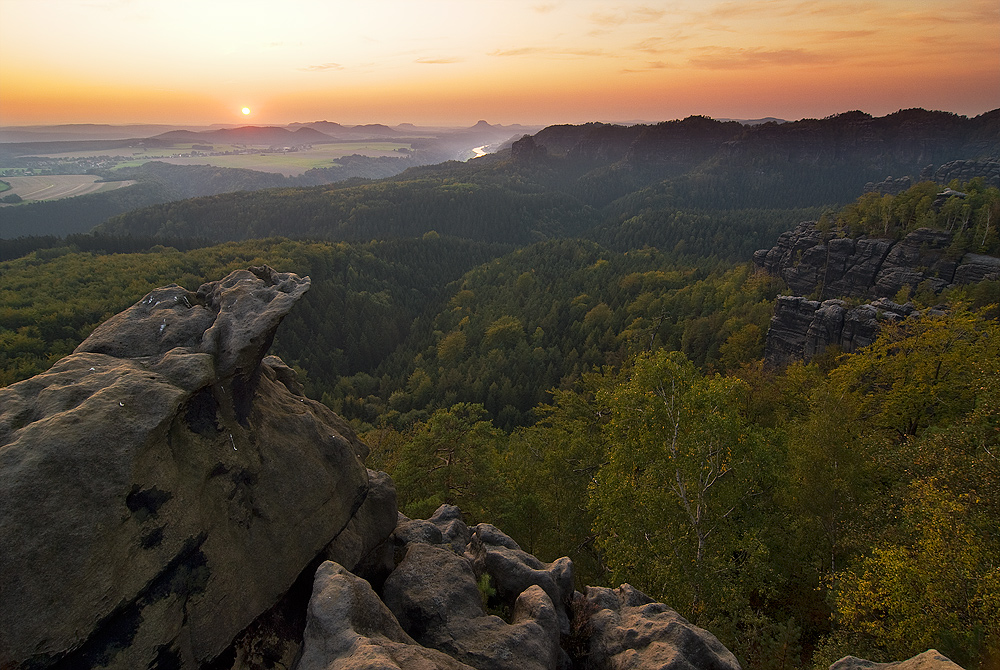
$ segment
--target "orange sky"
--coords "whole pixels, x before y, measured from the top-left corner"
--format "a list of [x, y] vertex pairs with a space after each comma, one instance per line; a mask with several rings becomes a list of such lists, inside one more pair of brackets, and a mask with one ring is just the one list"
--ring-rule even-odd
[[1000, 106], [1000, 2], [993, 0], [682, 0], [619, 4], [589, 0], [114, 0], [0, 0], [0, 125], [72, 123], [278, 124], [325, 119], [346, 124], [399, 123], [470, 125], [476, 122], [541, 124], [639, 120], [656, 121], [703, 113], [717, 118], [820, 117], [857, 108], [879, 116], [908, 106], [945, 110], [973, 116]]

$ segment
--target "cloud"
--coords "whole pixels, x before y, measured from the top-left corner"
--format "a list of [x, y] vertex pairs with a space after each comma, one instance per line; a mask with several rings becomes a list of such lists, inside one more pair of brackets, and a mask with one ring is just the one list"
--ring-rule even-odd
[[877, 35], [880, 31], [871, 29], [872, 30], [831, 30], [812, 32], [803, 32], [802, 35], [820, 41], [834, 41], [867, 38]]
[[332, 70], [341, 70], [345, 67], [337, 63], [325, 63], [318, 65], [311, 65], [298, 69], [302, 71], [314, 72], [318, 72]]
[[613, 12], [594, 12], [588, 17], [590, 21], [598, 25], [606, 27], [616, 27], [628, 23], [647, 23], [657, 21], [665, 15], [667, 11], [643, 6], [639, 6], [628, 9], [620, 10]]
[[787, 66], [828, 63], [830, 59], [802, 49], [789, 49], [769, 50], [758, 47], [752, 48], [707, 47], [702, 49], [702, 55], [692, 57], [688, 62], [691, 66], [704, 69], [750, 69], [775, 65]]
[[492, 56], [518, 56], [535, 55], [544, 53], [548, 50], [542, 48], [532, 47], [526, 47], [522, 48], [505, 50], [500, 50], [488, 53]]
[[809, 15], [814, 16], [857, 16], [872, 9], [872, 3], [847, 0], [836, 1], [826, 0], [753, 0], [749, 2], [725, 2], [714, 5], [707, 13], [708, 16], [725, 19], [748, 16], [763, 18], [788, 17]]
[[600, 49], [577, 49], [573, 48], [559, 49], [540, 47], [526, 47], [514, 49], [504, 50], [499, 50], [491, 52], [487, 55], [504, 57], [511, 56], [539, 56], [552, 58], [556, 58], [569, 56], [574, 57], [606, 57], [611, 55], [606, 50]]
[[427, 64], [449, 64], [463, 62], [465, 59], [458, 57], [446, 57], [432, 58], [422, 57], [415, 60], [416, 63]]
[[643, 66], [639, 66], [631, 68], [626, 68], [620, 71], [623, 74], [633, 74], [665, 69], [669, 69], [677, 67], [664, 61], [652, 61], [647, 63]]
[[547, 4], [542, 4], [533, 6], [532, 9], [536, 12], [541, 14], [545, 14], [553, 11], [558, 8], [558, 4], [554, 3], [549, 3]]
[[652, 55], [666, 53], [676, 53], [682, 50], [678, 47], [675, 44], [687, 38], [678, 33], [669, 38], [659, 37], [652, 37], [644, 39], [632, 45], [631, 50]]

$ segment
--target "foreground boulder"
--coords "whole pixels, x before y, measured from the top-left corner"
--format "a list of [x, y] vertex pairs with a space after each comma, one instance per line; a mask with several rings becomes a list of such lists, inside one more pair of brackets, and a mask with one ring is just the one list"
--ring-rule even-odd
[[[304, 397], [280, 359], [263, 359], [281, 319], [309, 287], [309, 280], [262, 267], [238, 271], [193, 293], [175, 285], [153, 291], [137, 304], [100, 327], [72, 353], [41, 375], [0, 390], [0, 638], [0, 667], [196, 667], [217, 658], [248, 625], [278, 602], [311, 561], [346, 527], [369, 493], [369, 475], [362, 461], [367, 450], [346, 424], [324, 406]], [[342, 551], [358, 556], [368, 549], [360, 540]]]
[[396, 619], [366, 581], [352, 574], [336, 563], [324, 562], [316, 573], [305, 636], [304, 652], [297, 670], [357, 670], [370, 668], [410, 670], [473, 670], [468, 666], [439, 651], [422, 647], [404, 632]]
[[933, 648], [916, 656], [904, 661], [888, 663], [877, 663], [852, 656], [844, 657], [830, 666], [830, 670], [962, 670], [962, 668]]
[[515, 541], [488, 523], [468, 528], [457, 508], [444, 504], [429, 520], [411, 520], [401, 515], [390, 542], [394, 546], [390, 572], [384, 580], [381, 601], [370, 585], [331, 561], [320, 567], [314, 584], [300, 670], [392, 669], [401, 668], [500, 670], [654, 670], [740, 670], [736, 658], [709, 632], [690, 624], [674, 611], [626, 584], [616, 589], [588, 587], [585, 594], [573, 591], [573, 564], [567, 557], [547, 564], [520, 549]]
[[740, 666], [735, 656], [710, 633], [689, 623], [675, 611], [661, 603], [657, 603], [627, 583], [616, 589], [590, 587], [586, 589], [583, 605], [591, 613], [585, 625], [589, 627], [586, 662], [582, 666], [589, 670], [738, 670]]

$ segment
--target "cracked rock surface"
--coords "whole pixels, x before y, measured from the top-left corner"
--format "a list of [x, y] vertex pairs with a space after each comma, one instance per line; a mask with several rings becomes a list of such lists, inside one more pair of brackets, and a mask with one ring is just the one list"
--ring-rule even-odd
[[298, 394], [285, 366], [274, 356], [262, 361], [282, 318], [309, 286], [309, 279], [264, 267], [237, 271], [192, 293], [176, 285], [158, 289], [95, 330], [75, 351], [43, 374], [0, 390], [0, 636], [0, 667], [196, 667], [220, 655], [238, 634], [285, 593], [307, 565], [346, 526], [367, 495], [370, 481], [363, 460], [367, 450], [345, 423], [324, 406]]

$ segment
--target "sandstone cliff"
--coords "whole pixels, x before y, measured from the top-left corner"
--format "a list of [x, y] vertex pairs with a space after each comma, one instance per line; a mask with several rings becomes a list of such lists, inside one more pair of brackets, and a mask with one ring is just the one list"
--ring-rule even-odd
[[[260, 267], [239, 271], [192, 292], [175, 285], [156, 290], [94, 331], [76, 350], [45, 373], [0, 390], [0, 668], [323, 668], [562, 669], [649, 668], [739, 670], [737, 660], [715, 637], [627, 585], [575, 591], [570, 559], [544, 564], [488, 523], [468, 528], [456, 508], [444, 506], [428, 521], [398, 516], [394, 487], [387, 475], [365, 469], [366, 448], [344, 422], [323, 405], [304, 397], [291, 369], [266, 352], [283, 317], [309, 286], [309, 279]], [[485, 601], [479, 585], [488, 579], [494, 595]]]
[[908, 233], [902, 240], [862, 237], [856, 238], [826, 235], [816, 228], [816, 222], [802, 222], [793, 230], [782, 234], [773, 248], [756, 251], [753, 260], [756, 266], [785, 280], [795, 295], [816, 294], [819, 299], [834, 297], [892, 298], [905, 286], [915, 289], [924, 282], [937, 293], [954, 284], [965, 284], [1000, 278], [1000, 258], [968, 253], [955, 260], [949, 256], [949, 249], [953, 235], [947, 231], [922, 228]]
[[[782, 234], [773, 248], [756, 251], [753, 260], [758, 268], [783, 279], [795, 295], [778, 297], [765, 344], [765, 360], [772, 365], [783, 365], [795, 360], [808, 360], [833, 344], [845, 352], [853, 352], [875, 341], [881, 323], [907, 317], [916, 311], [911, 304], [901, 305], [891, 301], [903, 288], [930, 290], [937, 293], [951, 286], [1000, 279], [1000, 258], [970, 253], [953, 260], [949, 253], [953, 235], [946, 231], [923, 228], [910, 232], [901, 240], [862, 237], [854, 238], [822, 233], [812, 221], [800, 223], [794, 230]], [[842, 297], [870, 299], [870, 303], [850, 309]]]

